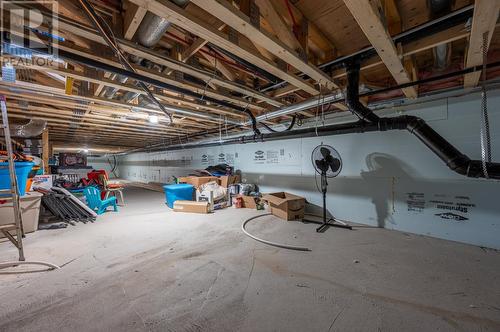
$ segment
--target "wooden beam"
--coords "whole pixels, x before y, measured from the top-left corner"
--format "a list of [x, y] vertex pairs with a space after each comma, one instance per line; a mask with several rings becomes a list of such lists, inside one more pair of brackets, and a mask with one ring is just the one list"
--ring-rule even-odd
[[[332, 40], [331, 40], [303, 13], [293, 4], [293, 1], [289, 1], [289, 8], [291, 9], [292, 13], [296, 19], [297, 23], [301, 22], [303, 20], [308, 20], [309, 24], [309, 38], [310, 46], [324, 61], [331, 60], [331, 58], [325, 59], [328, 54], [332, 54], [336, 57], [336, 48]], [[288, 22], [288, 26], [293, 26], [285, 1], [272, 0], [274, 7], [284, 20]]]
[[[496, 0], [476, 0], [475, 2], [471, 33], [467, 52], [466, 63], [467, 68], [484, 64], [483, 63], [483, 55], [487, 51], [493, 35], [499, 12], [500, 5], [500, 1]], [[475, 72], [464, 75], [464, 87], [473, 87], [478, 84], [481, 72]], [[486, 45], [483, 44], [483, 39], [486, 38]], [[485, 51], [483, 45], [487, 47]]]
[[202, 55], [206, 60], [210, 62], [210, 63], [214, 68], [214, 70], [217, 70], [221, 72], [223, 76], [232, 81], [236, 79], [236, 77], [235, 73], [226, 66], [221, 61], [216, 59], [216, 58], [206, 54], [202, 54]]
[[[369, 0], [344, 0], [345, 4], [368, 39], [375, 49], [393, 77], [398, 84], [402, 84], [410, 82], [410, 77], [404, 68], [399, 57], [395, 46], [388, 32], [385, 28], [377, 11]], [[402, 89], [405, 95], [409, 98], [417, 98], [417, 91], [412, 87]]]
[[44, 174], [50, 174], [49, 164], [50, 152], [49, 134], [49, 130], [47, 127], [42, 133], [42, 157], [44, 172]]
[[[225, 100], [239, 106], [246, 107], [259, 111], [266, 111], [267, 109], [254, 103], [249, 104], [247, 100], [241, 98], [228, 95], [209, 89], [205, 89], [205, 87], [177, 80], [171, 76], [165, 77], [165, 75], [152, 71], [140, 66], [133, 65], [137, 72], [138, 73], [172, 85], [178, 86], [208, 96], [221, 100]], [[60, 44], [55, 47], [77, 54], [120, 68], [120, 64], [116, 61], [100, 56], [92, 54], [90, 51], [67, 47]], [[240, 92], [247, 91], [244, 94], [277, 106], [283, 106], [281, 102], [277, 101], [270, 97], [256, 91], [255, 93], [248, 90], [239, 84], [231, 82], [233, 86], [232, 90]], [[205, 80], [210, 80], [215, 83], [221, 79], [218, 77], [213, 77], [213, 74], [204, 71], [206, 74]], [[162, 57], [157, 57], [155, 62], [167, 66], [169, 62]], [[239, 85], [239, 89], [234, 87]]]
[[207, 42], [206, 40], [202, 38], [197, 38], [188, 48], [184, 50], [181, 56], [181, 60], [182, 62], [186, 62], [189, 58], [195, 54], [208, 43]]
[[[131, 116], [135, 117], [146, 116], [145, 114], [155, 113], [162, 117], [163, 113], [159, 110], [135, 105], [105, 98], [97, 97], [73, 96], [66, 96], [64, 93], [64, 89], [57, 89], [27, 82], [17, 81], [14, 83], [0, 81], [0, 88], [4, 86], [8, 88], [22, 88], [28, 91], [32, 91], [41, 92], [64, 98], [70, 98], [76, 101], [86, 101], [93, 105], [88, 107], [92, 108], [95, 106], [97, 110], [104, 112], [108, 108], [106, 107], [117, 108], [123, 110], [127, 110], [127, 116]], [[215, 113], [238, 117], [246, 117], [245, 115], [237, 113], [230, 113], [222, 109], [210, 106], [204, 106], [200, 109], [208, 109]], [[177, 99], [174, 97], [164, 97], [167, 101], [169, 98], [172, 103], [191, 105], [193, 107], [198, 107], [196, 103], [190, 104], [186, 101]], [[1, 93], [8, 95], [12, 95], [12, 92], [7, 89], [0, 89]], [[62, 105], [66, 107], [79, 108], [83, 106], [78, 104]], [[54, 97], [49, 97], [42, 101], [50, 104]], [[37, 97], [30, 93], [28, 98], [40, 101]], [[130, 115], [129, 111], [132, 107], [140, 112], [134, 112]], [[113, 112], [118, 112], [118, 110], [114, 109]], [[20, 95], [16, 93], [15, 95]]]
[[337, 89], [338, 87], [330, 77], [313, 65], [303, 60], [297, 53], [275, 37], [268, 33], [251, 24], [250, 18], [237, 9], [225, 0], [190, 0], [194, 3], [208, 11], [212, 15], [220, 19], [256, 44], [260, 45], [278, 58], [291, 65], [298, 70], [306, 74], [318, 83], [324, 86], [328, 89]]
[[402, 31], [402, 23], [401, 16], [399, 11], [395, 0], [383, 0], [383, 6], [384, 14], [386, 19], [386, 23], [388, 31], [391, 36], [398, 34]]
[[[421, 39], [406, 44], [401, 55], [407, 57], [435, 47], [442, 44], [446, 44], [454, 41], [466, 38], [471, 34], [463, 25], [456, 26]], [[361, 70], [365, 70], [376, 67], [385, 64], [379, 58], [373, 58], [363, 62], [361, 66]], [[333, 74], [333, 78], [340, 79], [346, 75], [345, 70], [338, 70]]]
[[132, 3], [127, 2], [127, 8], [125, 13], [124, 22], [124, 39], [131, 40], [134, 36], [141, 23], [147, 12], [147, 10]]
[[[138, 93], [142, 95], [146, 95], [146, 93], [141, 89], [134, 85], [124, 83], [120, 83], [116, 81], [94, 78], [86, 76], [82, 73], [61, 69], [52, 68], [40, 66], [30, 66], [30, 68], [38, 70], [56, 73], [64, 76], [83, 81], [99, 84], [119, 89], [130, 92]], [[160, 93], [153, 93], [154, 96], [167, 106], [174, 107], [179, 106], [169, 101], [170, 98]], [[203, 108], [203, 105], [199, 105], [200, 108]], [[191, 117], [189, 116], [181, 115], [184, 117]], [[174, 115], [177, 112], [173, 111]]]
[[[227, 35], [215, 29], [204, 21], [172, 3], [168, 1], [148, 0], [130, 0], [138, 5], [170, 21], [174, 24], [222, 48], [227, 50], [245, 60], [294, 85], [313, 95], [319, 94], [319, 91], [312, 85], [296, 75], [282, 70], [276, 65], [268, 60], [244, 47], [234, 44]], [[226, 17], [223, 22], [227, 22]], [[207, 7], [202, 4], [203, 7]]]
[[[118, 43], [123, 51], [165, 66], [171, 69], [179, 71], [206, 81], [213, 77], [212, 73], [195, 68], [184, 63], [156, 53], [151, 50], [132, 43], [127, 41], [118, 39]], [[262, 100], [271, 105], [278, 107], [284, 105], [264, 94], [247, 87], [224, 79], [219, 77], [212, 78], [213, 83], [231, 90], [239, 92], [247, 96]], [[83, 37], [101, 44], [105, 44], [104, 39], [93, 29], [74, 22], [62, 21], [58, 21], [60, 31], [66, 31], [79, 36]], [[172, 84], [185, 87], [194, 90], [199, 90], [191, 84], [184, 82], [180, 82], [157, 75], [164, 81], [168, 81]], [[58, 43], [55, 47], [69, 51], [74, 52], [76, 48], [63, 45], [65, 43]], [[220, 99], [237, 99], [229, 96], [224, 96], [214, 91], [213, 96]], [[247, 101], [241, 100], [238, 105], [247, 105]], [[104, 57], [94, 55], [93, 58], [98, 60]], [[183, 10], [173, 4], [170, 6], [177, 7], [176, 10]], [[92, 53], [87, 51], [86, 56], [92, 55]], [[202, 86], [200, 92], [205, 90]], [[210, 91], [205, 92], [209, 96]], [[131, 0], [134, 1], [144, 1], [142, 0]], [[139, 68], [135, 68], [140, 72]]]
[[255, 0], [255, 3], [259, 6], [261, 15], [269, 24], [275, 33], [278, 39], [282, 40], [286, 45], [295, 50], [298, 51], [302, 49], [301, 45], [293, 33], [291, 28], [287, 24], [281, 15], [277, 11], [273, 3], [276, 1], [268, 0]]

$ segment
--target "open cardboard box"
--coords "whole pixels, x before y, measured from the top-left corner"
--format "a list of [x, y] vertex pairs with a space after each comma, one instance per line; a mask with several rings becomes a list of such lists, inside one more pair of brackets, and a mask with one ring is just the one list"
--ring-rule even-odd
[[256, 209], [257, 208], [256, 199], [255, 197], [251, 196], [238, 195], [242, 198], [242, 208]]
[[240, 175], [229, 175], [225, 176], [219, 176], [219, 184], [223, 187], [228, 188], [230, 185], [239, 183], [241, 182], [241, 178]]
[[287, 220], [296, 220], [303, 219], [304, 215], [305, 207], [305, 198], [298, 196], [285, 192], [278, 192], [264, 195], [262, 199], [268, 202], [271, 210], [272, 214], [282, 219]]
[[209, 182], [214, 181], [218, 183], [219, 179], [217, 177], [209, 176], [203, 177], [190, 176], [186, 177], [179, 177], [178, 179], [179, 183], [185, 183], [193, 185], [196, 189], [198, 189], [204, 184]]

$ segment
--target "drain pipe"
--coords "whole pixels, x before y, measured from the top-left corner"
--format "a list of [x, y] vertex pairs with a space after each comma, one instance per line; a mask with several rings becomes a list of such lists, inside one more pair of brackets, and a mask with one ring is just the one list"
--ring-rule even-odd
[[[450, 169], [457, 173], [468, 177], [479, 178], [500, 179], [500, 163], [488, 162], [486, 166], [487, 172], [483, 172], [482, 161], [478, 160], [472, 160], [461, 152], [429, 126], [423, 119], [415, 116], [379, 117], [374, 114], [372, 110], [359, 103], [359, 75], [360, 65], [359, 61], [353, 61], [348, 68], [348, 81], [346, 97], [346, 102], [351, 112], [360, 118], [357, 122], [338, 124], [315, 128], [314, 127], [282, 132], [265, 134], [258, 136], [242, 136], [204, 143], [196, 142], [185, 144], [179, 144], [148, 149], [142, 149], [142, 151], [169, 150], [176, 150], [224, 145], [229, 144], [255, 143], [276, 140], [325, 136], [393, 130], [406, 130], [415, 136], [445, 163]], [[133, 152], [129, 150], [126, 154]]]
[[358, 59], [349, 64], [348, 71], [348, 80], [346, 98], [346, 102], [351, 112], [359, 117], [362, 121], [378, 126], [378, 131], [383, 131], [395, 129], [405, 129], [418, 138], [423, 143], [447, 165], [450, 169], [459, 174], [474, 178], [485, 177], [500, 179], [500, 163], [486, 163], [487, 175], [482, 171], [482, 162], [479, 160], [472, 160], [463, 154], [444, 138], [435, 131], [421, 118], [414, 116], [404, 116], [384, 118], [380, 118], [373, 113], [373, 111], [363, 105], [359, 101], [359, 79], [360, 63]]

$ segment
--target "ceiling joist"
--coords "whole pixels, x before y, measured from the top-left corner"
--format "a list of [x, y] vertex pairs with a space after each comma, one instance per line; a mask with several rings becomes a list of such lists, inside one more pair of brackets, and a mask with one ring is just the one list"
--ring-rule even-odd
[[[466, 65], [467, 68], [484, 64], [483, 63], [483, 59], [487, 53], [495, 28], [499, 13], [500, 1], [496, 0], [476, 0], [475, 2], [471, 33], [469, 43], [467, 50]], [[478, 84], [481, 73], [479, 72], [465, 74], [464, 81], [464, 87], [473, 87]]]
[[170, 21], [174, 24], [197, 36], [202, 38], [215, 45], [230, 52], [239, 57], [257, 66], [281, 79], [286, 81], [298, 87], [311, 94], [315, 95], [319, 94], [319, 90], [312, 85], [296, 75], [281, 69], [275, 64], [244, 46], [233, 43], [227, 35], [211, 26], [197, 17], [185, 10], [168, 1], [146, 0], [131, 0], [132, 2]]
[[[344, 0], [345, 4], [368, 39], [393, 77], [397, 84], [402, 84], [410, 82], [410, 75], [406, 71], [399, 57], [397, 50], [376, 9], [370, 0]], [[405, 95], [409, 98], [417, 98], [417, 91], [412, 87], [402, 89]]]

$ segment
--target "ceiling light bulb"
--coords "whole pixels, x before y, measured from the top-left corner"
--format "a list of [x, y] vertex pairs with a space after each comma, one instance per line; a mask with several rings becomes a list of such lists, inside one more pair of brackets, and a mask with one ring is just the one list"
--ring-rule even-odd
[[149, 115], [149, 121], [150, 123], [154, 123], [155, 124], [159, 122], [158, 116], [154, 115]]
[[90, 151], [87, 149], [83, 149], [84, 154], [85, 153], [88, 153]]

